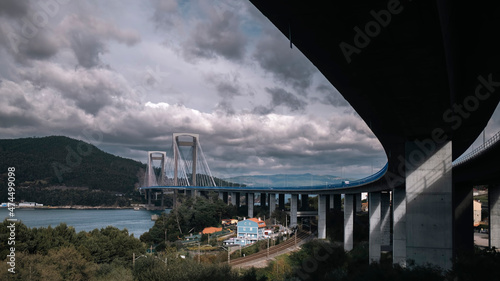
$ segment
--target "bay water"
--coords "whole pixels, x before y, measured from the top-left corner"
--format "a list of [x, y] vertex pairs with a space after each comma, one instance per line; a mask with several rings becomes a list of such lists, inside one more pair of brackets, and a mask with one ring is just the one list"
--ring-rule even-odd
[[[151, 220], [151, 216], [155, 214], [159, 214], [163, 211], [150, 211], [144, 210], [122, 209], [99, 210], [85, 209], [87, 210], [66, 209], [29, 209], [19, 208], [14, 211], [15, 217], [27, 226], [31, 228], [36, 227], [55, 227], [61, 223], [65, 223], [69, 226], [74, 227], [77, 233], [81, 231], [90, 231], [94, 229], [106, 228], [108, 226], [113, 226], [121, 230], [126, 228], [130, 234], [137, 238], [144, 233], [148, 231], [154, 225], [154, 221]], [[0, 217], [2, 221], [6, 218], [9, 218], [9, 212], [7, 208], [0, 208]], [[165, 213], [171, 211], [166, 208]]]

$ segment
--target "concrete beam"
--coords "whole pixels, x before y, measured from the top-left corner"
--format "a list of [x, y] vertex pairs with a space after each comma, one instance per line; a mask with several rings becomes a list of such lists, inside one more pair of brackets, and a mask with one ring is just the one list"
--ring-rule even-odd
[[318, 238], [321, 239], [326, 239], [326, 217], [327, 197], [329, 195], [318, 195]]
[[489, 206], [489, 246], [492, 247], [500, 248], [500, 186], [491, 186], [488, 188]]
[[406, 265], [406, 193], [405, 186], [401, 188], [394, 188], [393, 191], [393, 264], [398, 264], [403, 267], [407, 266]]
[[297, 220], [298, 202], [298, 195], [296, 194], [292, 194], [291, 197], [290, 216], [290, 226], [297, 226]]
[[247, 193], [247, 197], [248, 203], [247, 202], [248, 212], [248, 216], [249, 218], [253, 218], [254, 214], [254, 193]]
[[406, 220], [407, 242], [407, 259], [415, 261], [415, 265], [424, 265], [428, 263], [438, 266], [444, 270], [448, 270], [452, 268], [453, 246], [452, 172], [452, 142], [448, 141], [438, 148], [431, 149], [434, 143], [429, 144], [417, 141], [406, 143], [406, 189], [407, 205]]
[[354, 233], [354, 195], [350, 194], [346, 194], [344, 198], [344, 249], [345, 251], [349, 251], [353, 249]]
[[372, 192], [368, 194], [369, 221], [369, 263], [380, 262], [381, 252], [381, 235], [380, 231], [381, 211], [381, 192]]

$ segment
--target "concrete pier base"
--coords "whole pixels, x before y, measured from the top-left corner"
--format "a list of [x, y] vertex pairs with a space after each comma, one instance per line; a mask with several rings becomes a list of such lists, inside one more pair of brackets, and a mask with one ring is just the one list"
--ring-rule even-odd
[[380, 230], [381, 212], [381, 193], [377, 192], [372, 192], [368, 194], [369, 218], [369, 263], [380, 262], [381, 252], [381, 234]]
[[251, 218], [253, 218], [254, 214], [254, 193], [248, 193], [247, 196], [248, 217]]
[[279, 203], [279, 206], [278, 206], [280, 210], [284, 210], [285, 208], [285, 194], [279, 194], [279, 201], [278, 199]]
[[333, 209], [336, 211], [340, 212], [342, 207], [341, 195], [340, 194], [337, 194], [333, 195]]
[[236, 192], [231, 192], [231, 199], [230, 203], [234, 206], [238, 205], [237, 204], [237, 198], [238, 196]]
[[500, 248], [500, 186], [490, 186], [488, 190], [490, 219], [489, 220], [489, 228], [490, 226], [489, 235], [489, 246], [491, 247]]
[[390, 247], [391, 243], [391, 224], [390, 226], [391, 219], [390, 192], [381, 192], [381, 210], [380, 233], [380, 238], [381, 250], [385, 249], [386, 247]]
[[406, 265], [406, 191], [404, 186], [400, 188], [394, 188], [393, 191], [393, 264], [398, 264], [403, 267], [407, 266]]
[[272, 213], [276, 210], [276, 194], [274, 193], [270, 193], [269, 196], [269, 214], [271, 217]]
[[298, 202], [298, 194], [292, 194], [291, 197], [290, 216], [290, 227], [294, 227], [297, 226], [297, 220]]
[[353, 194], [346, 194], [344, 198], [344, 249], [345, 251], [349, 251], [353, 249], [354, 233], [354, 199], [355, 201]]
[[318, 195], [318, 238], [321, 239], [326, 239], [326, 215], [327, 199], [327, 195]]
[[407, 259], [415, 261], [415, 265], [424, 265], [428, 263], [438, 266], [444, 270], [451, 269], [453, 253], [453, 224], [452, 191], [452, 142], [448, 141], [440, 147], [431, 149], [434, 143], [428, 144], [423, 141], [406, 142], [406, 194], [407, 208], [406, 217], [407, 249]]

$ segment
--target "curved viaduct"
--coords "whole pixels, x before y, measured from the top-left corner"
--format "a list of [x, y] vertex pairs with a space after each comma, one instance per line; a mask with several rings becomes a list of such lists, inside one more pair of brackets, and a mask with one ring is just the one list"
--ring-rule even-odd
[[[418, 1], [378, 0], [346, 1], [250, 0], [291, 42], [282, 48], [297, 47], [337, 89], [364, 120], [380, 141], [387, 155], [388, 163], [381, 173], [367, 182], [351, 186], [310, 191], [288, 189], [285, 193], [292, 193], [291, 209], [297, 211], [297, 193], [319, 193], [319, 238], [326, 238], [324, 224], [327, 198], [324, 194], [346, 194], [344, 204], [345, 250], [352, 249], [353, 216], [359, 192], [369, 192], [370, 234], [370, 261], [379, 261], [381, 246], [392, 244], [394, 263], [404, 264], [409, 258], [419, 264], [431, 263], [446, 269], [451, 268], [451, 259], [461, 252], [467, 253], [473, 251], [472, 222], [472, 184], [487, 182], [496, 186], [500, 185], [499, 173], [490, 160], [498, 159], [498, 147], [475, 159], [452, 169], [452, 161], [457, 158], [470, 146], [485, 127], [500, 100], [500, 41], [493, 39], [500, 26], [500, 3], [495, 1], [475, 3], [446, 0], [440, 1]], [[281, 192], [258, 188], [247, 191], [253, 201], [253, 192]], [[389, 228], [391, 204], [393, 213], [393, 231], [391, 240]], [[500, 192], [490, 192], [492, 205], [497, 203]], [[500, 239], [494, 237], [492, 225], [492, 245], [500, 246]], [[341, 197], [331, 196], [330, 201], [339, 201]], [[218, 191], [238, 192], [218, 187]], [[392, 191], [392, 203], [390, 195], [385, 191]], [[338, 202], [330, 204], [338, 208]]]
[[454, 192], [459, 183], [453, 181], [452, 162], [470, 146], [487, 124], [500, 99], [499, 42], [491, 39], [500, 25], [500, 3], [494, 1], [478, 4], [448, 0], [442, 1], [400, 1], [396, 0], [332, 1], [309, 2], [294, 0], [250, 0], [290, 41], [290, 46], [295, 45], [339, 91], [370, 127], [384, 148], [388, 159], [388, 170], [385, 177], [365, 188], [369, 191], [370, 219], [370, 260], [377, 261], [380, 256], [380, 216], [380, 194], [374, 191], [385, 189], [393, 190], [394, 226], [394, 262], [403, 262], [409, 258], [420, 264], [430, 262], [446, 269], [451, 267], [451, 258], [462, 250], [470, 250], [472, 241], [463, 247], [458, 246], [463, 230], [458, 226], [466, 225], [456, 213], [459, 206], [470, 199], [467, 192]]

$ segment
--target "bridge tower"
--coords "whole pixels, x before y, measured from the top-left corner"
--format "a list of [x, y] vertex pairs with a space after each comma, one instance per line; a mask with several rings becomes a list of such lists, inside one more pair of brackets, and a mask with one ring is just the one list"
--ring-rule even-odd
[[[165, 170], [166, 152], [158, 151], [148, 151], [148, 160], [147, 167], [146, 182], [146, 186], [154, 186], [163, 185], [165, 180]], [[156, 175], [154, 171], [154, 167], [153, 162], [155, 160], [159, 160], [161, 161], [160, 168], [160, 173], [158, 177]]]
[[[191, 185], [196, 186], [196, 168], [197, 153], [199, 141], [199, 134], [185, 133], [173, 133], [173, 142], [174, 164], [174, 187], [179, 185], [178, 179], [179, 159], [180, 155], [179, 146], [185, 146], [192, 147], [192, 168], [191, 166], [192, 178]], [[183, 136], [191, 137], [193, 141], [181, 141], [179, 137], [185, 137]]]

